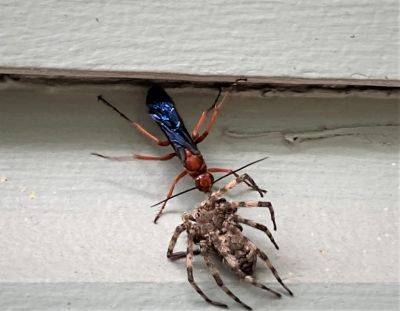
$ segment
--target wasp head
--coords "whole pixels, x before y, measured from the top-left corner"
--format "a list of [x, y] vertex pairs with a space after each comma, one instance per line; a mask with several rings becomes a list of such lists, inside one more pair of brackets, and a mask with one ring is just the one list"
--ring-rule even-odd
[[206, 193], [210, 191], [214, 181], [214, 178], [212, 174], [208, 172], [206, 172], [199, 175], [195, 178], [195, 182], [197, 189], [199, 189], [201, 191]]

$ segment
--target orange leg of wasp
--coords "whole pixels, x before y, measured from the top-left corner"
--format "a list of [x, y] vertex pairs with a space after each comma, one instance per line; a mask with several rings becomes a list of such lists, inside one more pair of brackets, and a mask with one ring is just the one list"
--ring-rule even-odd
[[194, 128], [192, 132], [192, 137], [195, 141], [199, 136], [199, 131], [201, 127], [205, 121], [206, 120], [208, 111], [203, 111], [201, 115], [198, 122]]
[[215, 107], [213, 111], [213, 113], [209, 122], [207, 126], [205, 131], [204, 131], [202, 135], [198, 136], [195, 140], [195, 143], [199, 143], [201, 142], [207, 137], [211, 130], [213, 126], [216, 121], [217, 117], [219, 114], [219, 108]]
[[222, 91], [222, 89], [220, 89], [216, 97], [212, 106], [205, 111], [203, 111], [197, 123], [192, 132], [192, 139], [195, 140], [198, 138], [200, 129], [206, 120], [207, 117], [210, 110], [214, 109], [214, 108], [216, 104], [217, 103]]
[[[179, 181], [182, 178], [187, 175], [187, 171], [185, 170], [181, 172], [175, 177], [173, 182], [167, 195], [167, 199], [168, 199], [172, 196], [174, 189], [176, 185]], [[160, 217], [167, 203], [168, 202], [164, 202], [156, 216], [154, 220], [154, 222], [155, 224]]]
[[93, 155], [106, 159], [114, 161], [131, 161], [136, 159], [145, 160], [157, 160], [164, 161], [168, 160], [172, 158], [177, 154], [175, 152], [173, 153], [166, 154], [162, 156], [141, 155], [136, 154], [132, 156], [108, 156], [96, 153], [92, 153], [92, 155]]
[[143, 155], [141, 155], [135, 154], [134, 157], [135, 159], [146, 160], [156, 160], [165, 161], [171, 159], [176, 156], [176, 153], [174, 152], [172, 153], [166, 154], [162, 156]]
[[141, 125], [138, 123], [134, 122], [132, 125], [142, 134], [147, 137], [154, 141], [157, 145], [163, 146], [167, 146], [171, 143], [168, 140], [164, 141], [161, 140], [152, 134], [148, 131]]
[[[225, 93], [220, 101], [213, 104], [212, 109], [212, 114], [209, 123], [208, 123], [206, 128], [202, 135], [198, 136], [198, 132], [196, 137], [195, 138], [195, 142], [198, 143], [202, 142], [208, 135], [210, 132], [212, 128], [215, 123], [218, 116], [221, 108], [228, 96], [236, 85], [237, 85], [240, 80], [242, 80], [246, 81], [248, 79], [245, 79], [241, 78], [236, 80], [229, 89], [229, 90], [225, 92]], [[206, 116], [207, 114], [210, 109], [205, 112], [204, 111], [199, 121], [199, 124], [201, 120], [202, 122], [200, 125], [205, 121], [201, 119], [205, 113]], [[200, 126], [196, 126], [197, 130], [198, 130]], [[217, 99], [218, 101], [218, 96]]]

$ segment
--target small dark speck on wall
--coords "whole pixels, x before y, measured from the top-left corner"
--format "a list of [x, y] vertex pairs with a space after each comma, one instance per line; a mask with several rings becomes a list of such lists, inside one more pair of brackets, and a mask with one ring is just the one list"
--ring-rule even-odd
[[351, 38], [355, 38], [355, 35], [353, 34], [349, 37]]
[[99, 24], [99, 18], [96, 17], [95, 19]]

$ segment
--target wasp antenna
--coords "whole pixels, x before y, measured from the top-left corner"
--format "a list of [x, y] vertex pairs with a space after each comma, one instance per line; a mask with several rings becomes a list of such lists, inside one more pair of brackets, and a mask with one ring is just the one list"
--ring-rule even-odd
[[98, 101], [100, 101], [106, 105], [111, 108], [115, 111], [123, 118], [131, 123], [133, 123], [133, 121], [123, 113], [119, 110], [113, 105], [108, 101], [101, 95], [98, 95], [97, 98]]
[[[235, 170], [234, 170], [227, 174], [215, 180], [213, 184], [214, 184], [218, 181], [229, 176], [230, 175], [234, 174], [239, 171], [252, 165], [262, 161], [270, 157], [268, 156], [262, 158], [249, 163]], [[176, 197], [193, 190], [197, 189], [196, 187], [192, 187], [192, 188], [187, 189], [170, 197], [152, 205], [150, 206], [153, 207], [154, 207], [170, 200], [171, 199]]]
[[214, 184], [222, 179], [223, 179], [229, 176], [230, 175], [234, 174], [239, 171], [252, 165], [262, 161], [270, 157], [268, 156], [262, 158], [249, 163], [241, 167], [226, 174], [215, 180], [213, 184]]
[[155, 204], [151, 205], [151, 207], [154, 207], [168, 201], [173, 198], [188, 192], [193, 190], [197, 189], [197, 187], [194, 187], [187, 189], [170, 197], [159, 202]]

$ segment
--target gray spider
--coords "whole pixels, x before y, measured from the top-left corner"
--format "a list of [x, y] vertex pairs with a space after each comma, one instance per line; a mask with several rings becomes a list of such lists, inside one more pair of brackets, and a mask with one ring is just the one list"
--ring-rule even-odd
[[[210, 194], [208, 199], [204, 201], [191, 212], [184, 213], [182, 217], [183, 223], [176, 227], [175, 231], [170, 241], [167, 253], [167, 257], [172, 260], [186, 257], [188, 280], [194, 289], [209, 303], [216, 306], [227, 308], [226, 304], [211, 300], [199, 287], [194, 280], [192, 263], [194, 255], [201, 254], [218, 286], [233, 299], [247, 309], [252, 310], [234, 294], [224, 284], [217, 269], [211, 259], [211, 253], [216, 254], [228, 267], [232, 269], [239, 278], [257, 287], [271, 292], [281, 298], [281, 294], [267, 287], [256, 280], [252, 275], [255, 269], [257, 257], [262, 259], [280, 284], [286, 289], [289, 294], [293, 295], [289, 288], [285, 285], [265, 253], [246, 237], [242, 233], [241, 223], [257, 229], [264, 232], [277, 249], [279, 249], [271, 233], [267, 227], [248, 219], [243, 218], [235, 213], [238, 207], [264, 207], [269, 209], [275, 231], [276, 227], [273, 208], [270, 202], [250, 201], [229, 202], [219, 197], [240, 183], [250, 181], [250, 177], [245, 173], [230, 182], [224, 187]], [[173, 252], [178, 238], [183, 231], [188, 233], [187, 252]], [[193, 250], [194, 244], [199, 245], [200, 250]]]

